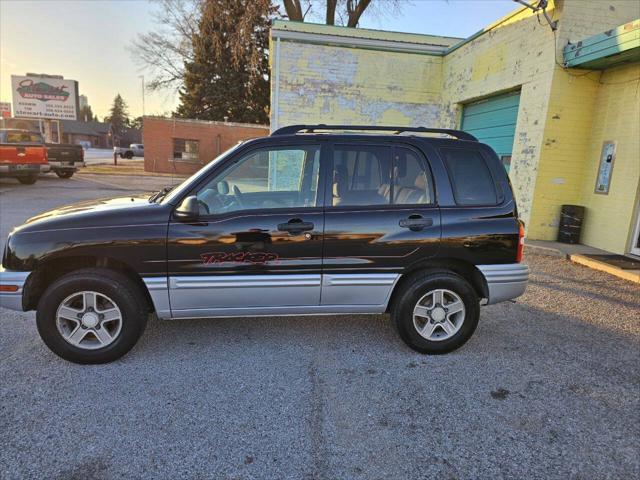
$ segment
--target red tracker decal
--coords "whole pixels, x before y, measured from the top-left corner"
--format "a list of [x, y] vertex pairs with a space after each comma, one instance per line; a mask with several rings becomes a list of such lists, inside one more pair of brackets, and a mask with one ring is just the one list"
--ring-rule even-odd
[[221, 252], [213, 252], [211, 253], [202, 253], [200, 256], [204, 264], [213, 264], [227, 262], [262, 264], [269, 262], [277, 261], [279, 258], [278, 254], [263, 252], [233, 252], [229, 253]]

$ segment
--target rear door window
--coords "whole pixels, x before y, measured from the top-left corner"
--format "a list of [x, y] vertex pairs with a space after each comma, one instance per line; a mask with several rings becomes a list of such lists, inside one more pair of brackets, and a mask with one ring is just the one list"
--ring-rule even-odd
[[459, 148], [446, 148], [441, 150], [444, 162], [450, 177], [456, 203], [460, 205], [494, 205], [498, 204], [495, 184], [489, 169], [481, 153], [475, 150]]
[[393, 199], [392, 203], [400, 205], [419, 204], [432, 204], [435, 200], [433, 193], [433, 182], [429, 171], [426, 167], [425, 163], [416, 152], [408, 148], [402, 147], [395, 147], [393, 151], [393, 167], [392, 171]]
[[386, 146], [354, 145], [335, 145], [333, 152], [333, 171], [332, 206], [360, 206], [389, 204], [389, 199], [385, 195], [384, 187], [388, 188], [390, 181], [390, 171], [391, 157], [390, 148]]

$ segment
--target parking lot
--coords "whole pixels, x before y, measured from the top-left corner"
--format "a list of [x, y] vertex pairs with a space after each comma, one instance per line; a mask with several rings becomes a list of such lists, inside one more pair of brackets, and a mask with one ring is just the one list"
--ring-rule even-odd
[[[386, 316], [292, 317], [150, 322], [139, 344], [124, 358], [109, 365], [81, 366], [62, 361], [47, 349], [37, 335], [34, 314], [0, 310], [0, 478], [104, 479], [119, 478], [192, 478], [237, 479], [264, 478], [362, 479], [475, 478], [604, 479], [637, 478], [640, 474], [640, 287], [561, 259], [528, 252], [525, 258], [532, 270], [529, 289], [518, 301], [483, 308], [477, 332], [462, 349], [444, 356], [422, 356], [408, 349], [393, 331]], [[31, 187], [0, 178], [0, 246], [11, 228], [40, 211], [70, 202], [160, 188], [170, 179], [79, 175], [65, 181], [49, 175]]]

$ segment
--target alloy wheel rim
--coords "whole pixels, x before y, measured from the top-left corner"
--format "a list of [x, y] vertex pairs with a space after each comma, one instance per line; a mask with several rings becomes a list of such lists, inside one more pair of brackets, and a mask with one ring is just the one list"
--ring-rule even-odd
[[464, 304], [460, 296], [456, 293], [450, 290], [444, 289], [435, 289], [422, 296], [415, 305], [413, 313], [413, 321], [416, 331], [424, 338], [430, 341], [443, 341], [448, 339], [455, 335], [463, 325], [465, 316], [465, 309]]
[[121, 332], [123, 320], [121, 311], [115, 302], [106, 295], [93, 291], [80, 291], [66, 297], [60, 304], [56, 312], [56, 325], [59, 332], [65, 341], [78, 348], [93, 350], [106, 347], [114, 342]]

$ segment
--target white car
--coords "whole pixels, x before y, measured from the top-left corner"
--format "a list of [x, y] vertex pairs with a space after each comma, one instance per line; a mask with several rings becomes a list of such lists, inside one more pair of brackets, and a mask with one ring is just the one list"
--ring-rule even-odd
[[118, 154], [122, 158], [130, 159], [134, 157], [134, 156], [139, 157], [144, 157], [144, 149], [143, 144], [130, 144], [130, 147], [114, 147], [114, 153]]

